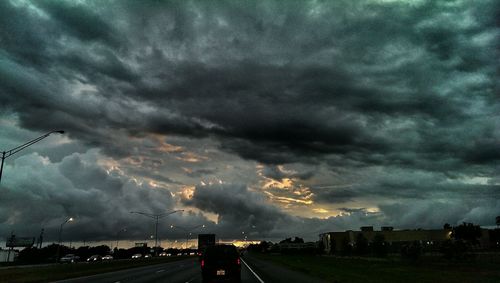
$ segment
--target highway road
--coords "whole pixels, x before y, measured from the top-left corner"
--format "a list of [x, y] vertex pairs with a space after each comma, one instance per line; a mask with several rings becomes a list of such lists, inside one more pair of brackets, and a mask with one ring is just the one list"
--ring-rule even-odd
[[[96, 283], [150, 283], [154, 282], [177, 283], [202, 283], [200, 265], [197, 257], [185, 260], [135, 268], [89, 276], [71, 279], [56, 282], [61, 283], [85, 283], [89, 282]], [[259, 275], [253, 273], [243, 260], [242, 263], [242, 283], [264, 283], [256, 277]]]

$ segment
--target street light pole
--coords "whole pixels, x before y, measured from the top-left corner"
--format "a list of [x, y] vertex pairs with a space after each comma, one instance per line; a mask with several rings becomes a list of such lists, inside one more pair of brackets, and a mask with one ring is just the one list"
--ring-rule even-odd
[[64, 224], [66, 224], [68, 222], [72, 222], [74, 219], [71, 217], [65, 221], [62, 223], [61, 223], [59, 231], [59, 238], [57, 251], [57, 255], [56, 259], [58, 263], [60, 259], [60, 247], [62, 243], [62, 232]]
[[122, 229], [117, 232], [116, 248], [118, 251], [118, 245], [120, 238], [119, 239], [120, 232], [125, 232], [128, 230], [125, 228]]
[[205, 228], [205, 225], [203, 224], [201, 225], [196, 226], [189, 228], [183, 228], [185, 227], [171, 225], [170, 227], [172, 228], [176, 228], [180, 229], [185, 232], [186, 232], [186, 250], [188, 247], [188, 241], [189, 237], [191, 234], [191, 232], [200, 227]]
[[155, 219], [155, 256], [157, 256], [158, 250], [157, 251], [158, 241], [158, 229], [159, 219], [174, 213], [183, 211], [185, 210], [176, 210], [169, 212], [165, 213], [157, 214], [144, 213], [144, 212], [131, 211], [130, 213], [140, 214], [145, 216], [148, 217]]
[[5, 151], [3, 151], [1, 156], [0, 173], [0, 183], [1, 181], [3, 170], [4, 160], [14, 154], [40, 141], [45, 138], [54, 133], [64, 134], [64, 131], [60, 130], [56, 131], [52, 131], [41, 136], [26, 143], [9, 150]]

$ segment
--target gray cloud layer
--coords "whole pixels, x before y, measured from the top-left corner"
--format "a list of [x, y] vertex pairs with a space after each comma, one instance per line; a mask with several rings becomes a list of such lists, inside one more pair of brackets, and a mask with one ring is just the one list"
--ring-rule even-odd
[[[40, 189], [19, 190], [21, 186], [33, 187], [19, 178], [9, 184], [6, 198], [1, 199], [3, 223], [11, 223], [7, 207], [18, 206], [24, 198], [58, 203], [49, 214], [72, 213], [71, 207], [89, 207], [80, 214], [92, 219], [99, 218], [97, 211], [113, 210], [118, 224], [129, 206], [139, 205], [143, 209], [174, 208], [168, 187], [162, 192], [146, 188], [136, 191], [130, 181], [112, 178], [99, 167], [86, 167], [71, 150], [83, 153], [89, 148], [100, 148], [103, 155], [118, 159], [136, 156], [135, 150], [149, 147], [135, 141], [154, 134], [183, 138], [191, 148], [196, 148], [196, 141], [209, 141], [222, 154], [237, 155], [241, 160], [266, 164], [263, 175], [274, 179], [291, 178], [309, 184], [316, 203], [341, 205], [354, 202], [357, 208], [363, 208], [368, 200], [375, 202], [383, 215], [376, 220], [406, 227], [427, 212], [432, 219], [434, 205], [448, 211], [460, 205], [464, 211], [424, 222], [430, 226], [467, 219], [486, 224], [500, 211], [498, 204], [500, 145], [500, 106], [497, 86], [498, 52], [496, 45], [499, 32], [496, 20], [497, 1], [367, 1], [184, 1], [180, 2], [128, 1], [111, 2], [104, 6], [94, 1], [36, 1], [32, 3], [0, 1], [0, 117], [17, 117], [21, 128], [39, 132], [62, 128], [74, 142], [57, 155], [53, 149], [44, 152], [52, 158], [48, 168], [57, 167], [54, 185], [38, 181]], [[287, 221], [300, 221], [272, 206], [268, 207], [262, 196], [247, 189], [251, 176], [230, 188], [196, 189], [193, 199], [184, 203], [219, 215], [223, 227], [250, 225], [260, 211], [268, 211], [270, 220], [255, 226], [265, 228], [259, 233], [277, 236]], [[161, 159], [152, 155], [147, 158], [150, 167], [129, 166], [130, 173], [174, 185], [181, 185], [184, 177], [156, 170], [167, 166]], [[187, 179], [223, 175], [222, 160], [209, 159], [213, 165], [186, 170]], [[305, 170], [288, 175], [274, 168], [279, 164], [301, 164]], [[324, 167], [335, 177], [320, 181], [314, 170]], [[238, 198], [220, 204], [218, 197], [232, 191]], [[73, 188], [66, 193], [56, 193], [55, 186]], [[333, 223], [339, 227], [348, 227], [338, 216]], [[353, 220], [350, 227], [361, 224], [365, 220]], [[31, 206], [42, 209], [44, 201]], [[248, 204], [240, 197], [248, 195]]]
[[[453, 5], [430, 2], [414, 6], [401, 3], [391, 6], [365, 1], [329, 4], [264, 2], [259, 4], [194, 2], [173, 5], [145, 4], [138, 9], [129, 4], [95, 12], [91, 6], [47, 1], [38, 3], [30, 9], [3, 3], [2, 42], [3, 46], [2, 97], [13, 110], [22, 110], [22, 124], [35, 129], [66, 127], [77, 137], [107, 147], [99, 140], [101, 129], [125, 128], [133, 134], [144, 131], [193, 136], [212, 135], [222, 140], [223, 148], [263, 162], [279, 163], [341, 153], [345, 158], [368, 163], [397, 164], [424, 167], [438, 159], [447, 158], [454, 167], [464, 163], [481, 164], [498, 161], [498, 97], [494, 91], [496, 69], [494, 41], [496, 33], [493, 2], [484, 1], [480, 3], [458, 2]], [[76, 90], [78, 83], [92, 86], [93, 90]], [[95, 120], [95, 125], [88, 125], [88, 118]]]

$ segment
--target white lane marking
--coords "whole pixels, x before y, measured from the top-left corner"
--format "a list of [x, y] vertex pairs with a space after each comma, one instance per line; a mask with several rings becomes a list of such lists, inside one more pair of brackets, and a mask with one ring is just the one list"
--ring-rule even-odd
[[117, 282], [113, 282], [116, 283], [122, 283], [119, 281], [115, 281]]
[[156, 271], [156, 273], [160, 273], [166, 271], [163, 269], [161, 270]]
[[260, 282], [260, 283], [264, 283], [264, 281], [254, 272], [244, 260], [240, 258], [241, 260], [252, 273]]
[[187, 280], [185, 283], [189, 283], [193, 281], [196, 277], [191, 278], [188, 282]]

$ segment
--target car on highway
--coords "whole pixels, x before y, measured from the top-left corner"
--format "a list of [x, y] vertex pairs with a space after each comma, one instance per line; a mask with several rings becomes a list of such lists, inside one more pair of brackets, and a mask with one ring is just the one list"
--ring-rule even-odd
[[145, 253], [144, 258], [150, 258], [153, 256], [150, 254], [146, 254]]
[[73, 263], [79, 261], [80, 257], [73, 254], [66, 254], [66, 255], [60, 258], [60, 262], [63, 263]]
[[103, 262], [104, 261], [109, 260], [113, 260], [113, 256], [110, 255], [106, 255], [102, 257]]
[[134, 254], [134, 256], [133, 254], [131, 258], [133, 259], [137, 259], [142, 258], [142, 254]]
[[102, 260], [102, 257], [99, 255], [92, 255], [91, 257], [87, 258], [87, 262], [98, 262]]
[[234, 245], [220, 244], [206, 247], [200, 262], [201, 265], [202, 277], [204, 283], [213, 282], [241, 282], [241, 262], [238, 251]]

